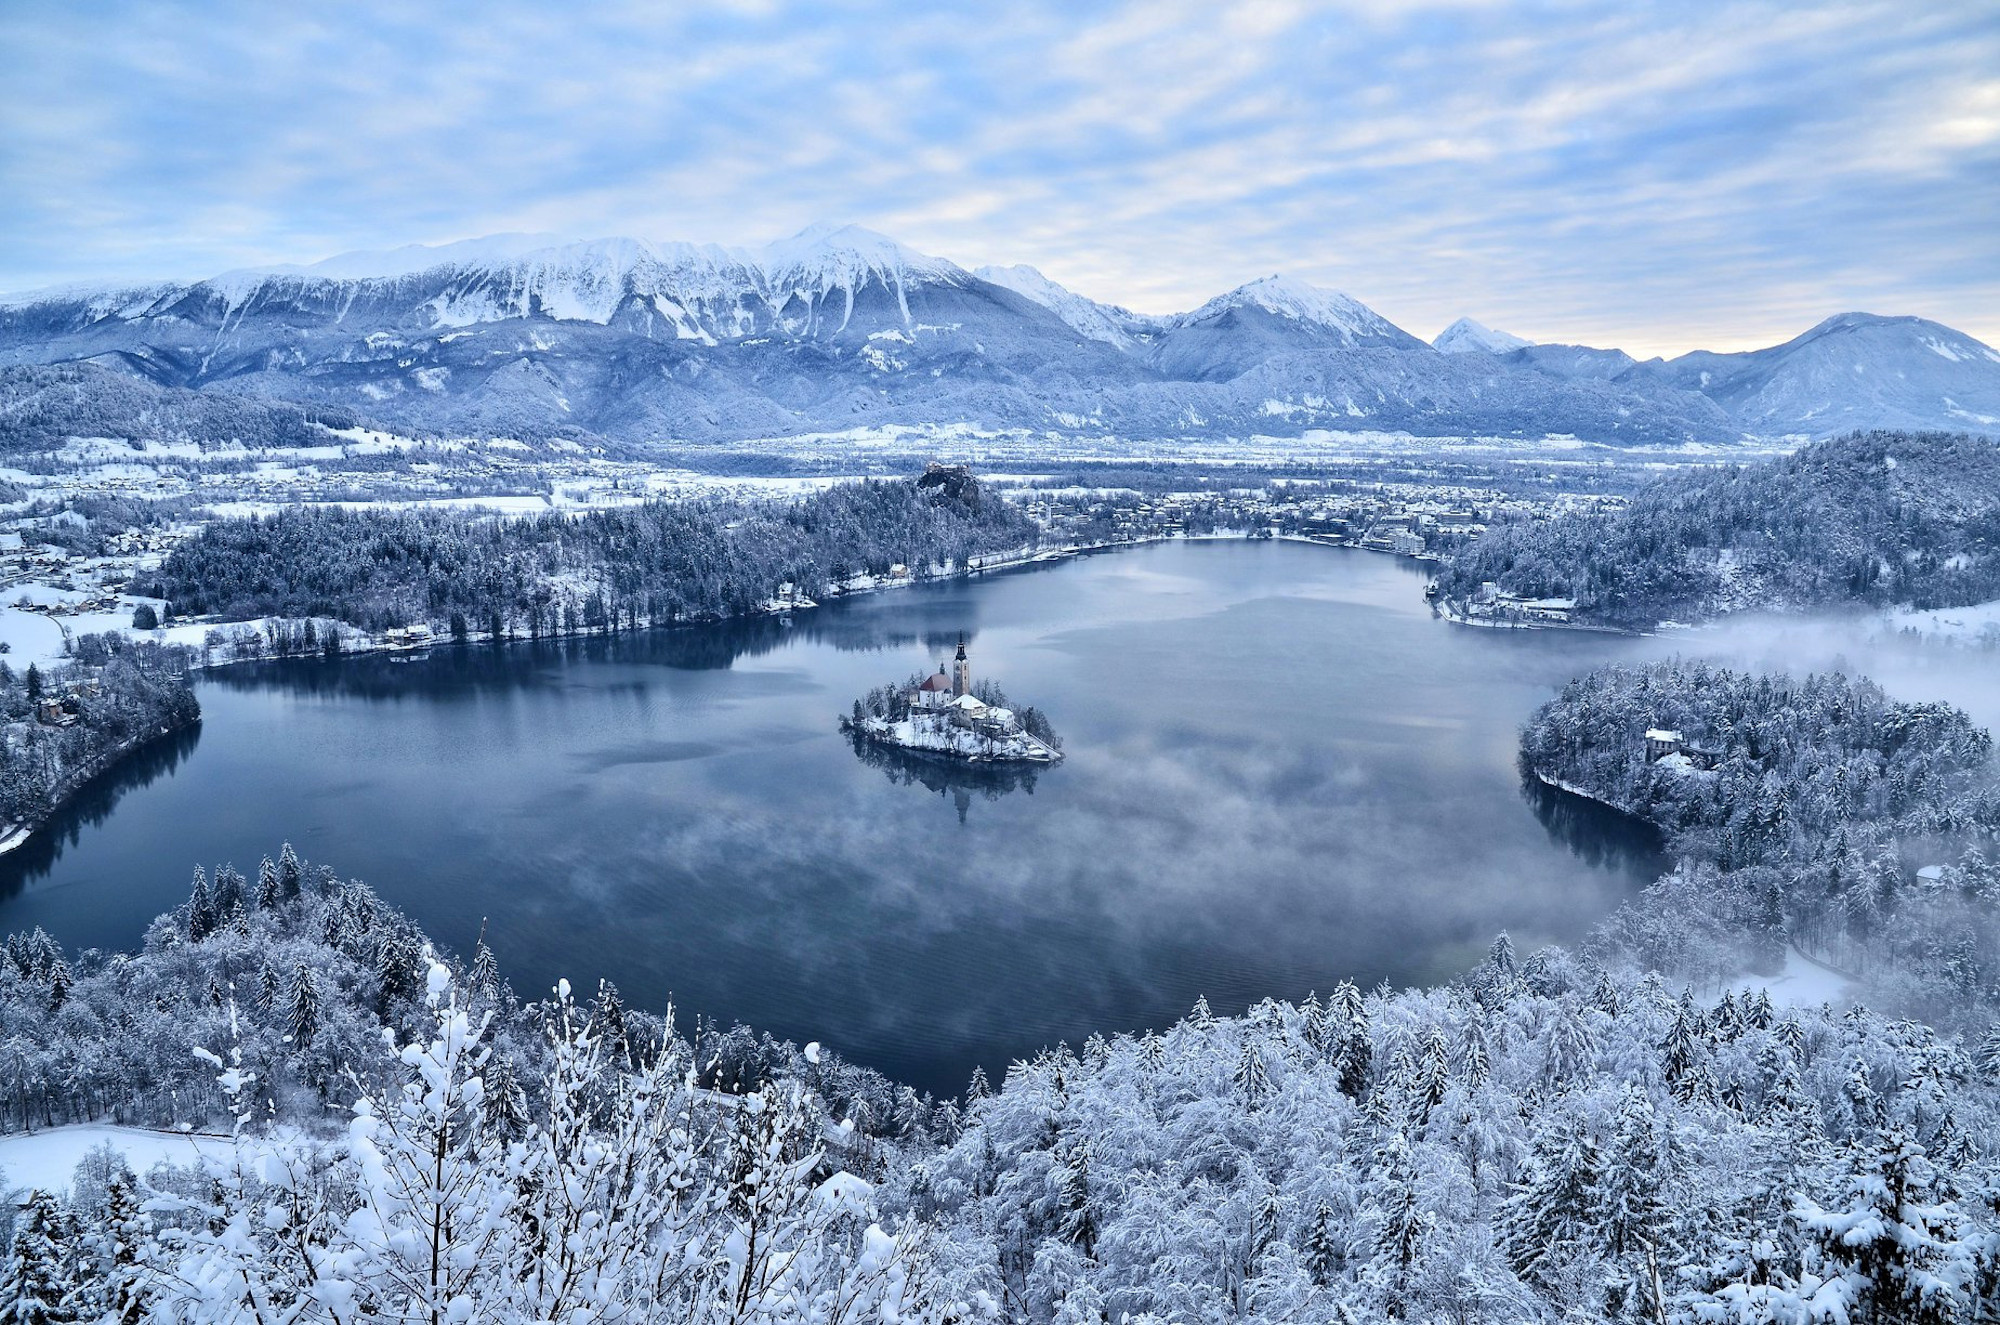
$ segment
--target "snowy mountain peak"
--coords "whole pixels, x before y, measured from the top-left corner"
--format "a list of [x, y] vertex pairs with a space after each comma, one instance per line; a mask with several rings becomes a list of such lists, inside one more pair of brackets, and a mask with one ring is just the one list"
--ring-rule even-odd
[[1151, 328], [1154, 320], [1120, 307], [1102, 304], [1072, 291], [1047, 277], [1032, 265], [983, 266], [974, 270], [973, 275], [988, 283], [1010, 291], [1052, 311], [1079, 334], [1123, 348], [1131, 347], [1133, 330]]
[[951, 262], [921, 253], [875, 231], [853, 224], [819, 224], [811, 225], [790, 238], [766, 246], [758, 256], [760, 265], [773, 287], [804, 286], [824, 290], [855, 286], [874, 276], [892, 284], [903, 280], [960, 280], [967, 274]]
[[1887, 316], [1860, 312], [1848, 312], [1829, 317], [1778, 350], [1805, 345], [1825, 338], [1844, 334], [1894, 338], [1901, 332], [1902, 339], [1943, 359], [1953, 362], [1985, 361], [2000, 365], [2000, 352], [1973, 337], [1942, 324], [1912, 315]]
[[1470, 317], [1461, 317], [1442, 332], [1431, 342], [1433, 347], [1441, 352], [1454, 353], [1477, 351], [1497, 354], [1528, 346], [1533, 343], [1523, 338], [1488, 327]]
[[1365, 305], [1340, 292], [1312, 285], [1291, 276], [1273, 275], [1236, 288], [1173, 320], [1176, 326], [1189, 327], [1212, 321], [1238, 309], [1254, 308], [1276, 316], [1331, 330], [1351, 344], [1363, 340], [1407, 340], [1407, 334]]

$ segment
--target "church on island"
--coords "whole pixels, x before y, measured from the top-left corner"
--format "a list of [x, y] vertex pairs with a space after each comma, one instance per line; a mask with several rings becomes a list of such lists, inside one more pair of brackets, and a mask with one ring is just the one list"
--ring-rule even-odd
[[1013, 710], [995, 688], [988, 686], [985, 699], [975, 693], [965, 638], [961, 635], [954, 658], [934, 672], [896, 691], [878, 691], [856, 704], [852, 716], [843, 720], [843, 729], [878, 743], [979, 762], [998, 761], [1055, 762], [1063, 757], [1046, 723], [1030, 710], [1027, 722]]

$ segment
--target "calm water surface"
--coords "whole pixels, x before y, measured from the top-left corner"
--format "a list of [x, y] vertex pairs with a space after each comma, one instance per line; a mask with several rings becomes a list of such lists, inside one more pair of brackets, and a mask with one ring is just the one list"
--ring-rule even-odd
[[[1420, 983], [1460, 972], [1503, 927], [1523, 946], [1577, 938], [1653, 871], [1649, 843], [1618, 819], [1523, 791], [1514, 763], [1519, 722], [1565, 678], [1644, 642], [1575, 634], [1466, 631], [1430, 618], [1416, 567], [1376, 555], [1279, 542], [1158, 545], [1014, 574], [855, 599], [799, 617], [580, 644], [440, 649], [424, 661], [273, 664], [211, 672], [200, 685], [206, 724], [100, 783], [49, 831], [0, 863], [0, 932], [42, 924], [70, 946], [132, 947], [154, 915], [184, 900], [192, 865], [232, 861], [247, 872], [288, 838], [304, 856], [365, 880], [447, 946], [468, 951], [481, 925], [517, 989], [533, 997], [564, 975], [583, 989], [611, 978], [630, 1003], [700, 1014], [830, 1046], [920, 1087], [956, 1093], [977, 1061], [991, 1071], [1054, 1040], [1166, 1025], [1204, 994], [1219, 1013], [1354, 980]], [[1009, 779], [857, 752], [835, 729], [836, 716], [869, 687], [932, 668], [965, 631], [975, 670], [1049, 712], [1071, 751], [1064, 765]]]

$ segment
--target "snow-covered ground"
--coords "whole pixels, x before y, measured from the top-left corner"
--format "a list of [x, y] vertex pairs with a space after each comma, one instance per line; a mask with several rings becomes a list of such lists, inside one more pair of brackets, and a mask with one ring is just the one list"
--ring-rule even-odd
[[864, 719], [863, 729], [868, 736], [885, 744], [976, 761], [1054, 762], [1062, 757], [1058, 752], [1026, 732], [1017, 730], [1004, 735], [990, 736], [960, 727], [937, 714], [914, 714], [909, 718], [893, 723], [875, 719]]
[[25, 669], [31, 663], [37, 663], [45, 667], [62, 660], [65, 637], [61, 626], [48, 616], [10, 606], [0, 607], [0, 641], [9, 645], [3, 659], [17, 671]]
[[1773, 1003], [1787, 1007], [1816, 1007], [1824, 1003], [1840, 1004], [1846, 1000], [1849, 982], [1846, 978], [1806, 957], [1795, 948], [1788, 948], [1784, 965], [1780, 973], [1773, 977], [1751, 976], [1733, 986], [1738, 993], [1753, 993], [1760, 989], [1768, 990]]
[[1884, 630], [1900, 634], [1914, 633], [1928, 640], [1965, 644], [1970, 643], [2000, 645], [2000, 600], [1967, 607], [1924, 610], [1898, 610], [1883, 614], [1881, 620]]
[[87, 1152], [106, 1142], [121, 1152], [134, 1173], [142, 1175], [159, 1160], [185, 1165], [203, 1157], [227, 1157], [235, 1144], [229, 1137], [184, 1134], [102, 1124], [76, 1124], [33, 1133], [0, 1136], [0, 1191], [39, 1189], [52, 1192], [67, 1191], [76, 1166]]

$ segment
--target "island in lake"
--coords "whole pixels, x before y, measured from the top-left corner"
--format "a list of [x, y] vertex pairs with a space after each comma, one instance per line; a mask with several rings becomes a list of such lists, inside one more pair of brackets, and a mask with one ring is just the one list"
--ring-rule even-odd
[[1061, 743], [1044, 715], [1033, 706], [1017, 709], [990, 680], [974, 684], [963, 635], [953, 661], [928, 676], [913, 677], [901, 686], [884, 686], [855, 701], [851, 714], [842, 719], [843, 730], [877, 744], [973, 762], [1054, 763], [1062, 758]]

